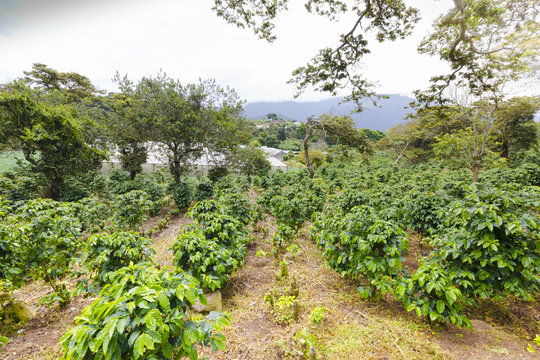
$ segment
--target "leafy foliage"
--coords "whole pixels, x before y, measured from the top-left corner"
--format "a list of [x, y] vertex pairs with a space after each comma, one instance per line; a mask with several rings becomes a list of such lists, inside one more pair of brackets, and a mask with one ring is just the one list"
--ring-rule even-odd
[[146, 212], [149, 210], [151, 203], [146, 192], [139, 190], [133, 190], [124, 194], [116, 196], [113, 203], [113, 214], [114, 220], [119, 229], [128, 230], [133, 229], [138, 230], [138, 229], [146, 219]]
[[221, 204], [227, 208], [227, 214], [235, 218], [245, 225], [249, 222], [250, 216], [250, 206], [248, 197], [244, 193], [236, 191], [223, 191], [218, 198], [218, 200]]
[[540, 235], [540, 218], [530, 210], [530, 205], [524, 199], [511, 192], [491, 188], [473, 187], [464, 200], [452, 203], [449, 209], [450, 216], [448, 220], [450, 227], [447, 232], [435, 238], [438, 249], [434, 255], [464, 293], [471, 297], [491, 298], [506, 294], [510, 294], [531, 300], [540, 288], [540, 279], [538, 275], [540, 268], [540, 258], [538, 252], [538, 239]]
[[80, 316], [75, 319], [76, 326], [65, 334], [60, 341], [65, 351], [62, 359], [81, 360], [91, 358], [98, 358], [124, 360], [167, 359], [186, 357], [197, 359], [196, 345], [211, 346], [214, 350], [225, 349], [224, 336], [217, 332], [230, 323], [230, 317], [222, 313], [212, 312], [206, 317], [189, 317], [188, 310], [199, 300], [206, 304], [205, 298], [198, 286], [198, 282], [190, 276], [179, 272], [171, 273], [165, 269], [157, 270], [147, 264], [127, 266], [114, 274], [112, 284], [105, 287], [93, 304], [85, 308]]
[[191, 203], [192, 199], [192, 191], [188, 183], [182, 182], [177, 183], [172, 183], [168, 186], [167, 191], [172, 194], [175, 203], [179, 209], [184, 209], [188, 207]]
[[151, 243], [150, 239], [140, 234], [133, 232], [116, 232], [112, 234], [101, 233], [90, 236], [85, 242], [82, 251], [83, 253], [82, 262], [87, 270], [92, 273], [96, 273], [95, 281], [101, 284], [108, 283], [110, 273], [132, 264], [150, 261], [154, 250], [147, 248]]
[[402, 274], [402, 257], [408, 250], [407, 236], [402, 230], [389, 222], [382, 220], [374, 209], [366, 206], [359, 206], [352, 209], [351, 213], [344, 215], [319, 215], [313, 225], [312, 234], [319, 247], [324, 250], [323, 256], [329, 265], [343, 276], [354, 278], [361, 276], [370, 283], [370, 287], [360, 287], [359, 291], [366, 297], [375, 295], [376, 289], [384, 294], [393, 291], [394, 282], [397, 277]]
[[100, 167], [103, 154], [99, 151], [86, 145], [81, 131], [72, 116], [65, 108], [46, 104], [41, 101], [37, 92], [31, 89], [20, 82], [11, 83], [8, 91], [3, 92], [0, 96], [0, 142], [21, 148], [32, 172], [42, 174], [47, 182], [45, 195], [56, 200], [60, 198], [62, 188], [66, 175], [82, 173]]
[[10, 252], [3, 253], [9, 259], [8, 263], [14, 266], [12, 270], [7, 270], [8, 280], [15, 281], [23, 274], [29, 275], [36, 279], [41, 279], [51, 286], [53, 293], [45, 297], [42, 301], [47, 302], [58, 301], [62, 306], [68, 304], [70, 295], [64, 283], [59, 283], [71, 270], [71, 265], [81, 244], [79, 239], [81, 226], [78, 220], [74, 215], [73, 210], [70, 206], [49, 200], [32, 200], [17, 210], [15, 214], [5, 219], [5, 225], [1, 226], [4, 235], [2, 243], [4, 247], [10, 248]]
[[201, 205], [189, 215], [196, 215], [199, 223], [187, 225], [171, 248], [174, 252], [174, 265], [188, 272], [201, 282], [203, 288], [212, 290], [219, 289], [227, 280], [229, 275], [240, 268], [247, 253], [246, 248], [247, 239], [245, 230], [240, 222], [231, 216], [223, 214], [217, 204], [209, 201], [199, 203], [204, 203], [210, 206], [216, 206], [216, 212], [203, 212]]
[[396, 287], [396, 297], [402, 300], [407, 311], [414, 310], [417, 316], [425, 316], [432, 321], [453, 323], [459, 326], [466, 326], [471, 327], [471, 323], [463, 311], [463, 304], [469, 303], [458, 287], [453, 284], [453, 274], [449, 275], [442, 266], [432, 259], [429, 259], [422, 262], [414, 274], [404, 282], [400, 282]]
[[194, 199], [197, 201], [208, 199], [212, 197], [214, 193], [214, 189], [212, 183], [208, 181], [203, 181], [199, 183], [198, 182], [194, 195]]

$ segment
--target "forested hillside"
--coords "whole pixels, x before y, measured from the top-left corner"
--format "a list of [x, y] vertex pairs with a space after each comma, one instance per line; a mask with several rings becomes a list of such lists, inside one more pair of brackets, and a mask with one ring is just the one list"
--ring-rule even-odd
[[320, 101], [300, 102], [295, 101], [269, 102], [255, 102], [247, 103], [244, 107], [246, 118], [255, 119], [265, 118], [268, 113], [275, 113], [284, 119], [288, 119], [303, 122], [311, 115], [318, 116], [325, 114], [335, 115], [337, 116], [350, 115], [353, 119], [357, 128], [365, 128], [385, 131], [394, 126], [404, 122], [408, 112], [411, 110], [405, 109], [414, 99], [404, 96], [390, 94], [387, 99], [380, 100], [379, 108], [368, 101], [363, 101], [363, 110], [357, 114], [352, 112], [357, 109], [357, 104], [351, 103], [341, 103], [344, 99], [339, 97]]

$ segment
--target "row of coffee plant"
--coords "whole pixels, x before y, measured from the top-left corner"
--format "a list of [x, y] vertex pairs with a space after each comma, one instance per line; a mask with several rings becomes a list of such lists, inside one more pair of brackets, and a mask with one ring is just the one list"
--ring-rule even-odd
[[[240, 268], [246, 255], [247, 235], [245, 226], [249, 221], [249, 200], [238, 188], [226, 188], [221, 191], [215, 200], [203, 200], [191, 207], [186, 215], [196, 221], [184, 227], [173, 247], [175, 269], [156, 268], [149, 257], [149, 251], [145, 249], [146, 242], [134, 241], [141, 236], [134, 233], [124, 233], [123, 241], [105, 234], [93, 235], [89, 242], [95, 251], [85, 258], [88, 270], [96, 274], [94, 283], [103, 286], [99, 296], [76, 320], [76, 326], [64, 335], [61, 342], [65, 350], [63, 359], [103, 358], [108, 359], [167, 359], [187, 357], [197, 359], [197, 346], [210, 346], [214, 350], [225, 349], [225, 338], [219, 331], [230, 322], [229, 316], [224, 313], [212, 311], [207, 316], [195, 315], [192, 309], [199, 302], [206, 305], [204, 291], [220, 289], [230, 274]], [[141, 246], [126, 246], [130, 241]], [[126, 258], [130, 260], [130, 264], [125, 263]]]
[[[406, 309], [435, 322], [446, 322], [467, 326], [471, 324], [465, 313], [465, 307], [475, 305], [479, 299], [496, 299], [511, 295], [530, 301], [538, 296], [540, 288], [540, 249], [539, 245], [540, 231], [540, 190], [536, 182], [540, 167], [531, 165], [513, 170], [485, 171], [480, 183], [472, 185], [466, 173], [448, 171], [435, 165], [397, 168], [375, 164], [357, 169], [337, 164], [319, 169], [319, 176], [339, 191], [331, 195], [323, 212], [317, 214], [311, 230], [312, 237], [324, 252], [323, 256], [331, 267], [343, 275], [364, 282], [358, 289], [364, 297], [376, 297], [390, 293], [403, 303]], [[408, 234], [404, 230], [412, 230], [422, 237], [426, 252], [417, 269], [407, 269], [402, 265], [408, 252]]]
[[[202, 201], [188, 212], [196, 221], [186, 228], [179, 237], [179, 247], [190, 245], [180, 241], [188, 238], [198, 243], [196, 235], [200, 230], [209, 246], [202, 257], [195, 251], [188, 250], [188, 262], [182, 263], [181, 249], [175, 249], [175, 269], [162, 268], [152, 262], [151, 239], [130, 229], [139, 229], [146, 216], [151, 214], [152, 194], [157, 194], [154, 199], [162, 202], [167, 192], [163, 182], [146, 181], [144, 190], [132, 186], [152, 177], [137, 176], [134, 180], [123, 178], [116, 190], [117, 194], [110, 197], [88, 197], [72, 202], [57, 202], [50, 200], [9, 201], [0, 197], [0, 284], [3, 290], [12, 291], [31, 279], [42, 280], [53, 289], [42, 301], [48, 304], [56, 303], [65, 308], [74, 292], [91, 291], [100, 295], [76, 320], [77, 325], [61, 339], [65, 350], [64, 358], [82, 359], [90, 356], [114, 359], [137, 358], [171, 358], [172, 355], [195, 357], [197, 344], [211, 347], [215, 350], [224, 348], [224, 337], [217, 332], [229, 322], [228, 315], [215, 312], [205, 316], [191, 314], [192, 307], [196, 302], [207, 303], [203, 291], [220, 288], [230, 274], [241, 266], [246, 253], [247, 235], [245, 228], [250, 216], [249, 200], [241, 190], [247, 188], [244, 179], [226, 178], [217, 183], [194, 188], [206, 190], [205, 197], [216, 195], [216, 200]], [[204, 208], [209, 204], [215, 204], [214, 212]], [[232, 265], [225, 264], [230, 259], [234, 260]], [[162, 190], [152, 192], [152, 188]]]

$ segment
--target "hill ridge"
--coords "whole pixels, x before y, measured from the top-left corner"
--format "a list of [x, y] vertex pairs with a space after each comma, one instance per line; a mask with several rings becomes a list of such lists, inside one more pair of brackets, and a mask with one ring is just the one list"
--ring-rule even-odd
[[269, 113], [274, 113], [286, 120], [295, 120], [304, 122], [306, 118], [312, 115], [317, 116], [325, 113], [332, 115], [350, 115], [358, 128], [366, 128], [385, 131], [395, 125], [405, 122], [405, 117], [410, 110], [404, 108], [414, 99], [406, 96], [395, 94], [386, 94], [390, 98], [379, 100], [380, 107], [374, 107], [370, 101], [365, 101], [363, 111], [359, 113], [351, 113], [356, 107], [354, 103], [340, 103], [344, 97], [338, 97], [316, 101], [308, 101], [304, 102], [296, 101], [264, 101], [247, 103], [244, 107], [245, 114], [248, 118], [255, 119], [263, 118]]

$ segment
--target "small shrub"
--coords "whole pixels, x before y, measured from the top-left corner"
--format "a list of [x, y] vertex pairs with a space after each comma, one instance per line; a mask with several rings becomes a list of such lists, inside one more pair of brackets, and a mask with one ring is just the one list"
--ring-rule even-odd
[[290, 200], [283, 196], [275, 196], [270, 200], [270, 205], [272, 213], [275, 217], [278, 224], [283, 224], [292, 228], [296, 231], [300, 228], [303, 223], [308, 217], [308, 210], [306, 207], [306, 203], [300, 197], [295, 197]]
[[375, 209], [365, 206], [357, 206], [346, 216], [327, 214], [320, 214], [312, 227], [312, 233], [319, 247], [324, 250], [323, 256], [328, 264], [343, 276], [353, 278], [361, 276], [369, 283], [368, 287], [362, 286], [358, 288], [364, 298], [372, 296], [379, 290], [382, 294], [393, 292], [394, 282], [402, 273], [402, 255], [407, 252], [408, 245], [406, 233], [390, 222], [381, 219]]
[[300, 252], [301, 251], [299, 246], [296, 244], [292, 244], [286, 248], [286, 250], [290, 255], [294, 257], [298, 255]]
[[322, 306], [323, 307], [315, 307], [310, 315], [310, 319], [313, 324], [318, 325], [322, 323], [324, 316], [324, 312], [327, 310], [326, 307]]
[[114, 220], [118, 228], [122, 230], [138, 230], [142, 224], [146, 219], [146, 213], [149, 209], [151, 204], [148, 196], [144, 191], [138, 190], [133, 190], [123, 194], [116, 196], [113, 202], [113, 214]]
[[198, 316], [187, 318], [185, 313], [199, 300], [205, 305], [206, 300], [195, 279], [182, 273], [170, 273], [165, 269], [157, 270], [147, 265], [132, 265], [115, 272], [113, 284], [105, 287], [98, 298], [89, 306], [84, 309], [82, 313], [75, 321], [76, 326], [66, 333], [60, 341], [64, 350], [61, 360], [107, 359], [116, 360], [132, 359], [137, 360], [166, 359], [187, 357], [197, 359], [197, 345], [210, 346], [215, 350], [225, 350], [224, 336], [217, 332], [230, 323], [229, 315], [212, 311], [207, 317]]
[[174, 201], [176, 205], [179, 209], [185, 209], [191, 204], [192, 200], [192, 192], [189, 184], [183, 182], [178, 183], [172, 183], [168, 186], [167, 190], [173, 197]]
[[71, 271], [71, 267], [80, 246], [81, 225], [73, 213], [73, 209], [69, 206], [49, 200], [31, 200], [20, 208], [11, 219], [12, 223], [17, 225], [18, 231], [6, 233], [8, 242], [16, 249], [16, 256], [20, 258], [22, 268], [18, 268], [35, 279], [41, 279], [53, 288], [53, 293], [45, 296], [41, 302], [49, 304], [58, 301], [61, 307], [69, 303], [70, 294], [66, 286], [62, 281]]
[[212, 197], [214, 193], [214, 189], [212, 183], [208, 181], [203, 181], [198, 184], [196, 189], [195, 192], [194, 197], [195, 201], [199, 201], [211, 198]]
[[268, 255], [268, 253], [263, 250], [259, 249], [261, 250], [257, 250], [255, 256], [258, 257], [264, 257]]
[[272, 249], [274, 253], [278, 253], [282, 251], [286, 246], [290, 244], [294, 238], [294, 230], [290, 227], [286, 225], [278, 225], [277, 232], [273, 235], [271, 240], [272, 242]]
[[277, 275], [277, 280], [281, 281], [285, 281], [288, 280], [289, 277], [288, 266], [286, 261], [281, 261], [280, 264], [280, 269]]
[[90, 231], [95, 228], [101, 230], [105, 228], [107, 221], [109, 221], [112, 215], [112, 211], [109, 203], [101, 199], [93, 197], [89, 197], [78, 200], [78, 204], [82, 207], [82, 211], [78, 212], [77, 215], [81, 223], [83, 231]]
[[247, 253], [246, 248], [247, 238], [243, 226], [232, 216], [214, 213], [199, 224], [187, 225], [171, 248], [174, 253], [174, 265], [190, 273], [199, 280], [204, 288], [212, 290], [219, 289], [228, 279], [229, 275], [240, 268]]
[[227, 176], [229, 174], [229, 170], [225, 167], [221, 167], [217, 166], [219, 167], [214, 167], [209, 170], [208, 173], [208, 177], [213, 183], [217, 182], [220, 178]]
[[285, 289], [285, 292], [281, 295], [276, 294], [275, 290], [265, 294], [264, 300], [270, 307], [275, 320], [279, 324], [290, 324], [298, 320], [299, 311], [298, 307], [299, 307], [297, 300], [298, 293], [293, 290], [289, 289]]
[[103, 233], [90, 236], [84, 243], [82, 261], [85, 268], [92, 273], [96, 273], [95, 281], [99, 284], [103, 284], [108, 283], [108, 274], [127, 266], [131, 263], [135, 264], [149, 261], [154, 251], [148, 247], [151, 243], [150, 239], [140, 234], [133, 232], [116, 232], [112, 234]]
[[250, 219], [250, 206], [248, 197], [244, 194], [239, 192], [226, 191], [219, 196], [218, 200], [223, 206], [227, 208], [227, 213], [232, 216], [239, 220], [242, 224], [247, 225]]

